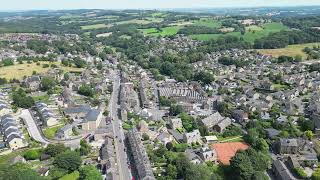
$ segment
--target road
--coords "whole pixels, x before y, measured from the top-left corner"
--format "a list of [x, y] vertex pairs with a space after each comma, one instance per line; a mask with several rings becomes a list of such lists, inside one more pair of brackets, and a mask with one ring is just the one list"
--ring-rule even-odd
[[122, 127], [122, 123], [118, 116], [119, 103], [118, 103], [120, 87], [120, 78], [118, 73], [115, 73], [114, 77], [113, 90], [110, 100], [109, 105], [109, 114], [112, 119], [112, 125], [114, 137], [114, 144], [116, 152], [116, 158], [118, 169], [118, 174], [117, 174], [119, 177], [115, 179], [124, 180], [131, 180], [132, 178], [130, 170], [128, 166], [128, 160], [127, 155], [124, 149], [125, 149], [124, 141], [125, 139], [124, 132]]
[[23, 119], [25, 122], [27, 126], [27, 128], [29, 135], [36, 141], [45, 144], [49, 144], [50, 142], [44, 139], [37, 126], [29, 110], [25, 109], [23, 109], [19, 117]]

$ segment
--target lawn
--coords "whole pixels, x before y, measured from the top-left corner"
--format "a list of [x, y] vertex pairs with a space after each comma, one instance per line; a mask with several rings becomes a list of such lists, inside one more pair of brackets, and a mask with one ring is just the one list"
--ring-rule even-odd
[[[154, 22], [151, 20], [143, 20], [137, 19], [134, 19], [125, 21], [116, 22], [117, 25], [126, 24], [143, 24], [141, 25], [145, 24], [148, 24]], [[153, 18], [153, 20], [154, 20], [158, 18]]]
[[79, 172], [77, 171], [75, 171], [69, 174], [67, 174], [59, 179], [60, 180], [77, 180], [79, 177]]
[[60, 64], [62, 63], [58, 62], [48, 62], [42, 61], [39, 66], [35, 63], [28, 64], [27, 62], [24, 62], [24, 64], [17, 64], [10, 66], [0, 67], [0, 77], [5, 78], [9, 80], [14, 78], [19, 80], [23, 79], [24, 76], [31, 76], [34, 70], [35, 71], [38, 73], [46, 73], [51, 68], [43, 68], [42, 66], [43, 64], [47, 64], [52, 65], [50, 64], [55, 64], [64, 71], [69, 72], [71, 71], [80, 72], [83, 70], [78, 68], [72, 67], [66, 67]]
[[305, 61], [308, 55], [302, 51], [306, 47], [308, 47], [313, 48], [311, 47], [320, 45], [320, 43], [307, 43], [307, 44], [289, 45], [289, 46], [285, 48], [275, 49], [267, 49], [257, 50], [261, 53], [266, 55], [270, 55], [274, 57], [278, 57], [282, 55], [291, 56], [293, 57], [297, 55], [301, 55]]
[[53, 127], [49, 127], [43, 130], [43, 134], [46, 135], [44, 136], [50, 139], [52, 139], [56, 136], [55, 135], [59, 129], [63, 127], [63, 125], [61, 124]]
[[33, 98], [35, 102], [39, 102], [48, 103], [49, 101], [49, 95], [44, 95], [42, 96], [37, 96], [33, 97]]
[[1, 155], [0, 158], [0, 165], [10, 164], [10, 161], [15, 157], [19, 155], [23, 155], [27, 149], [25, 149], [21, 150], [23, 149], [19, 150], [13, 152], [6, 155]]
[[101, 24], [93, 24], [95, 25], [91, 25], [81, 26], [82, 31], [83, 30], [87, 30], [98, 29], [111, 27], [111, 25]]
[[161, 31], [159, 31], [155, 28], [143, 29], [139, 29], [145, 34], [155, 36], [168, 36], [177, 34], [178, 30], [179, 32], [180, 27], [178, 26], [171, 26], [169, 27], [161, 28]]
[[224, 137], [218, 137], [218, 141], [221, 143], [222, 142], [242, 142], [243, 140], [242, 136], [234, 136], [230, 137], [222, 138]]
[[220, 22], [216, 20], [205, 18], [201, 19], [197, 21], [195, 21], [194, 20], [193, 25], [200, 26], [204, 26], [212, 28], [220, 28], [221, 26], [221, 22]]

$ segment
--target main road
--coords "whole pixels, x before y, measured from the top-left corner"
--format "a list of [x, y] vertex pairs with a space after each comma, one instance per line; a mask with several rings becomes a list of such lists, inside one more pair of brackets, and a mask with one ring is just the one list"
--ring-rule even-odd
[[132, 178], [131, 172], [128, 165], [128, 160], [127, 155], [125, 151], [125, 146], [124, 142], [125, 138], [121, 120], [119, 118], [118, 111], [119, 107], [120, 85], [120, 79], [119, 74], [116, 70], [113, 76], [114, 81], [113, 82], [113, 89], [111, 97], [109, 103], [109, 115], [112, 119], [111, 123], [112, 123], [113, 132], [114, 136], [114, 144], [116, 152], [116, 159], [118, 172], [117, 174], [119, 178], [117, 179], [122, 180], [131, 180]]

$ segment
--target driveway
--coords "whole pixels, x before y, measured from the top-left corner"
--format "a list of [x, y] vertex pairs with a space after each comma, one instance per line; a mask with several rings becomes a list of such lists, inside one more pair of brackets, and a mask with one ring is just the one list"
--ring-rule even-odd
[[45, 144], [49, 144], [49, 142], [48, 141], [44, 139], [39, 130], [29, 110], [26, 109], [22, 110], [20, 115], [18, 116], [23, 119], [27, 127], [28, 132], [31, 137], [36, 141]]

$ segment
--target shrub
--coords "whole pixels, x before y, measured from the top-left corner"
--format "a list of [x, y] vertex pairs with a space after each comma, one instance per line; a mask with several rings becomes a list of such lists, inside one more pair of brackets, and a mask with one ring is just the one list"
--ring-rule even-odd
[[35, 160], [40, 158], [40, 154], [38, 150], [28, 150], [28, 151], [24, 153], [24, 158], [27, 160]]

